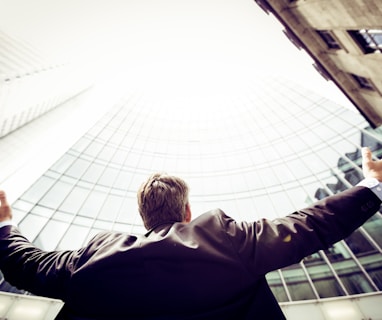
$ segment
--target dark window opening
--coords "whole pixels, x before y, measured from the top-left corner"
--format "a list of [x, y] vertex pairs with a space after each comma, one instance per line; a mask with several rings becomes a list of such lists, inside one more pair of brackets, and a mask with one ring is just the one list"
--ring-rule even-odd
[[327, 45], [329, 49], [341, 49], [341, 47], [330, 31], [324, 30], [318, 30], [317, 32], [318, 34], [326, 44]]
[[356, 81], [361, 88], [373, 91], [375, 91], [375, 89], [373, 85], [370, 80], [361, 76], [356, 75], [352, 74], [353, 79]]
[[381, 52], [382, 48], [382, 30], [378, 29], [364, 29], [360, 30], [348, 30], [348, 32], [357, 44], [358, 44], [365, 54], [369, 53], [380, 52]]

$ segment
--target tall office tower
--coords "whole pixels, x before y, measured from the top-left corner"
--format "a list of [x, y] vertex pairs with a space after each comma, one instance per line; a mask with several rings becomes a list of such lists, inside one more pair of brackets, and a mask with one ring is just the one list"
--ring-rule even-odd
[[0, 30], [0, 137], [4, 136], [35, 119], [41, 115], [65, 102], [91, 86], [93, 79], [88, 70], [84, 71], [84, 67], [64, 58], [54, 57], [46, 53], [41, 52], [27, 42], [10, 35]]
[[[139, 234], [145, 232], [137, 210], [136, 193], [139, 186], [153, 172], [162, 171], [181, 176], [189, 183], [191, 190], [190, 198], [193, 215], [197, 216], [209, 209], [218, 207], [237, 220], [251, 220], [280, 217], [306, 206], [319, 199], [350, 187], [362, 179], [360, 148], [367, 145], [371, 147], [375, 156], [382, 156], [382, 136], [380, 131], [371, 128], [359, 114], [339, 106], [317, 94], [283, 79], [263, 78], [243, 86], [230, 85], [209, 90], [203, 95], [197, 92], [176, 92], [170, 87], [167, 92], [153, 87], [132, 92], [123, 97], [92, 126], [39, 178], [13, 203], [15, 219], [23, 233], [40, 248], [47, 250], [76, 249], [101, 230], [114, 230]], [[377, 319], [381, 314], [380, 309], [382, 285], [382, 258], [381, 213], [378, 212], [362, 227], [346, 239], [325, 250], [313, 254], [297, 264], [268, 274], [267, 280], [289, 319], [306, 319], [307, 313], [311, 319]]]

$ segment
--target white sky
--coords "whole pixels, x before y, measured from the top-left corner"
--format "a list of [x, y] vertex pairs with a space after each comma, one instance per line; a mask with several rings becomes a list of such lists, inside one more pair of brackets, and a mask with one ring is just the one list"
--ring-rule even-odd
[[[244, 80], [254, 78], [262, 74], [282, 74], [346, 106], [351, 104], [334, 85], [325, 81], [312, 67], [312, 61], [305, 52], [299, 50], [282, 34], [282, 27], [274, 17], [263, 12], [253, 0], [63, 0], [0, 0], [0, 29], [13, 36], [26, 40], [42, 52], [67, 59], [80, 56], [88, 61], [97, 61], [97, 65], [100, 70], [118, 70], [135, 77], [139, 76], [143, 81], [183, 87], [202, 87], [214, 83], [238, 84], [238, 79]], [[115, 78], [110, 72], [109, 79]]]

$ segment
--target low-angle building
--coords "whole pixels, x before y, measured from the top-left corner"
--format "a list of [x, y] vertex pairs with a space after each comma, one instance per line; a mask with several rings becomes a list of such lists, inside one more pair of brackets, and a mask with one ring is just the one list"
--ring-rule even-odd
[[268, 13], [274, 15], [285, 27], [284, 31], [288, 38], [298, 47], [305, 50], [314, 59], [317, 70], [326, 78], [334, 82], [365, 117], [374, 128], [382, 125], [382, 75], [380, 71], [382, 63], [382, 3], [378, 0], [365, 1], [361, 0], [352, 1], [340, 0], [334, 2], [329, 0], [312, 1], [298, 0], [255, 0], [256, 3]]
[[4, 136], [52, 109], [90, 87], [94, 78], [89, 74], [84, 72], [80, 73], [81, 66], [72, 64], [70, 61], [52, 59], [48, 57], [27, 42], [10, 36], [6, 33], [0, 30], [0, 51], [1, 55], [0, 66], [0, 95], [1, 99], [0, 112], [0, 137]]
[[[212, 76], [195, 72], [194, 86], [184, 88], [181, 77], [165, 86], [166, 72], [154, 74], [147, 73], [139, 83], [128, 71], [121, 78], [103, 77], [103, 82], [94, 82], [94, 75], [70, 61], [58, 61], [45, 56], [27, 42], [5, 33], [0, 33], [0, 143], [1, 185], [11, 200], [15, 222], [25, 236], [37, 246], [45, 250], [62, 250], [79, 248], [97, 233], [106, 229], [142, 235], [145, 231], [137, 209], [136, 192], [143, 181], [154, 172], [166, 172], [183, 177], [190, 185], [190, 202], [194, 217], [217, 207], [238, 221], [253, 221], [263, 218], [278, 218], [305, 207], [316, 201], [354, 186], [362, 179], [361, 148], [366, 145], [371, 148], [374, 157], [382, 158], [382, 131], [380, 55], [381, 7], [377, 0], [368, 2], [368, 10], [374, 14], [368, 20], [362, 15], [350, 20], [357, 6], [365, 8], [367, 1], [355, 1], [347, 7], [347, 26], [334, 16], [348, 2], [298, 1], [255, 1], [266, 11], [276, 16], [285, 28], [285, 33], [313, 57], [318, 70], [335, 83], [355, 106], [357, 110], [346, 108], [333, 101], [322, 92], [314, 91], [285, 77], [256, 74], [219, 81], [220, 72], [212, 82]], [[381, 319], [382, 287], [382, 214], [378, 212], [351, 236], [327, 249], [313, 254], [299, 263], [267, 274], [267, 281], [288, 319], [336, 320]], [[24, 295], [28, 294], [12, 286], [1, 278], [0, 290]], [[368, 53], [362, 50], [359, 43], [370, 37]]]

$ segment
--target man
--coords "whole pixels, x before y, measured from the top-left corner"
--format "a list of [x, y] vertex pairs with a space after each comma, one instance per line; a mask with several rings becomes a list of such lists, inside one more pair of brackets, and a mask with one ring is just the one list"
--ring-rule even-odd
[[191, 221], [191, 212], [188, 200], [188, 189], [183, 180], [171, 176], [158, 174], [151, 176], [138, 192], [139, 209], [148, 233], [140, 237], [114, 232], [104, 232], [98, 235], [80, 250], [56, 252], [44, 252], [28, 242], [10, 222], [12, 215], [4, 192], [0, 192], [0, 222], [4, 225], [0, 230], [0, 267], [9, 283], [38, 295], [62, 299], [66, 304], [60, 317], [68, 319], [270, 319], [285, 319], [265, 280], [265, 273], [297, 262], [320, 249], [324, 249], [347, 236], [360, 226], [380, 208], [381, 200], [382, 160], [373, 161], [370, 150], [363, 148], [363, 170], [365, 178], [360, 185], [320, 201], [310, 207], [272, 221], [265, 219], [255, 222], [236, 222], [219, 210], [210, 211]]

